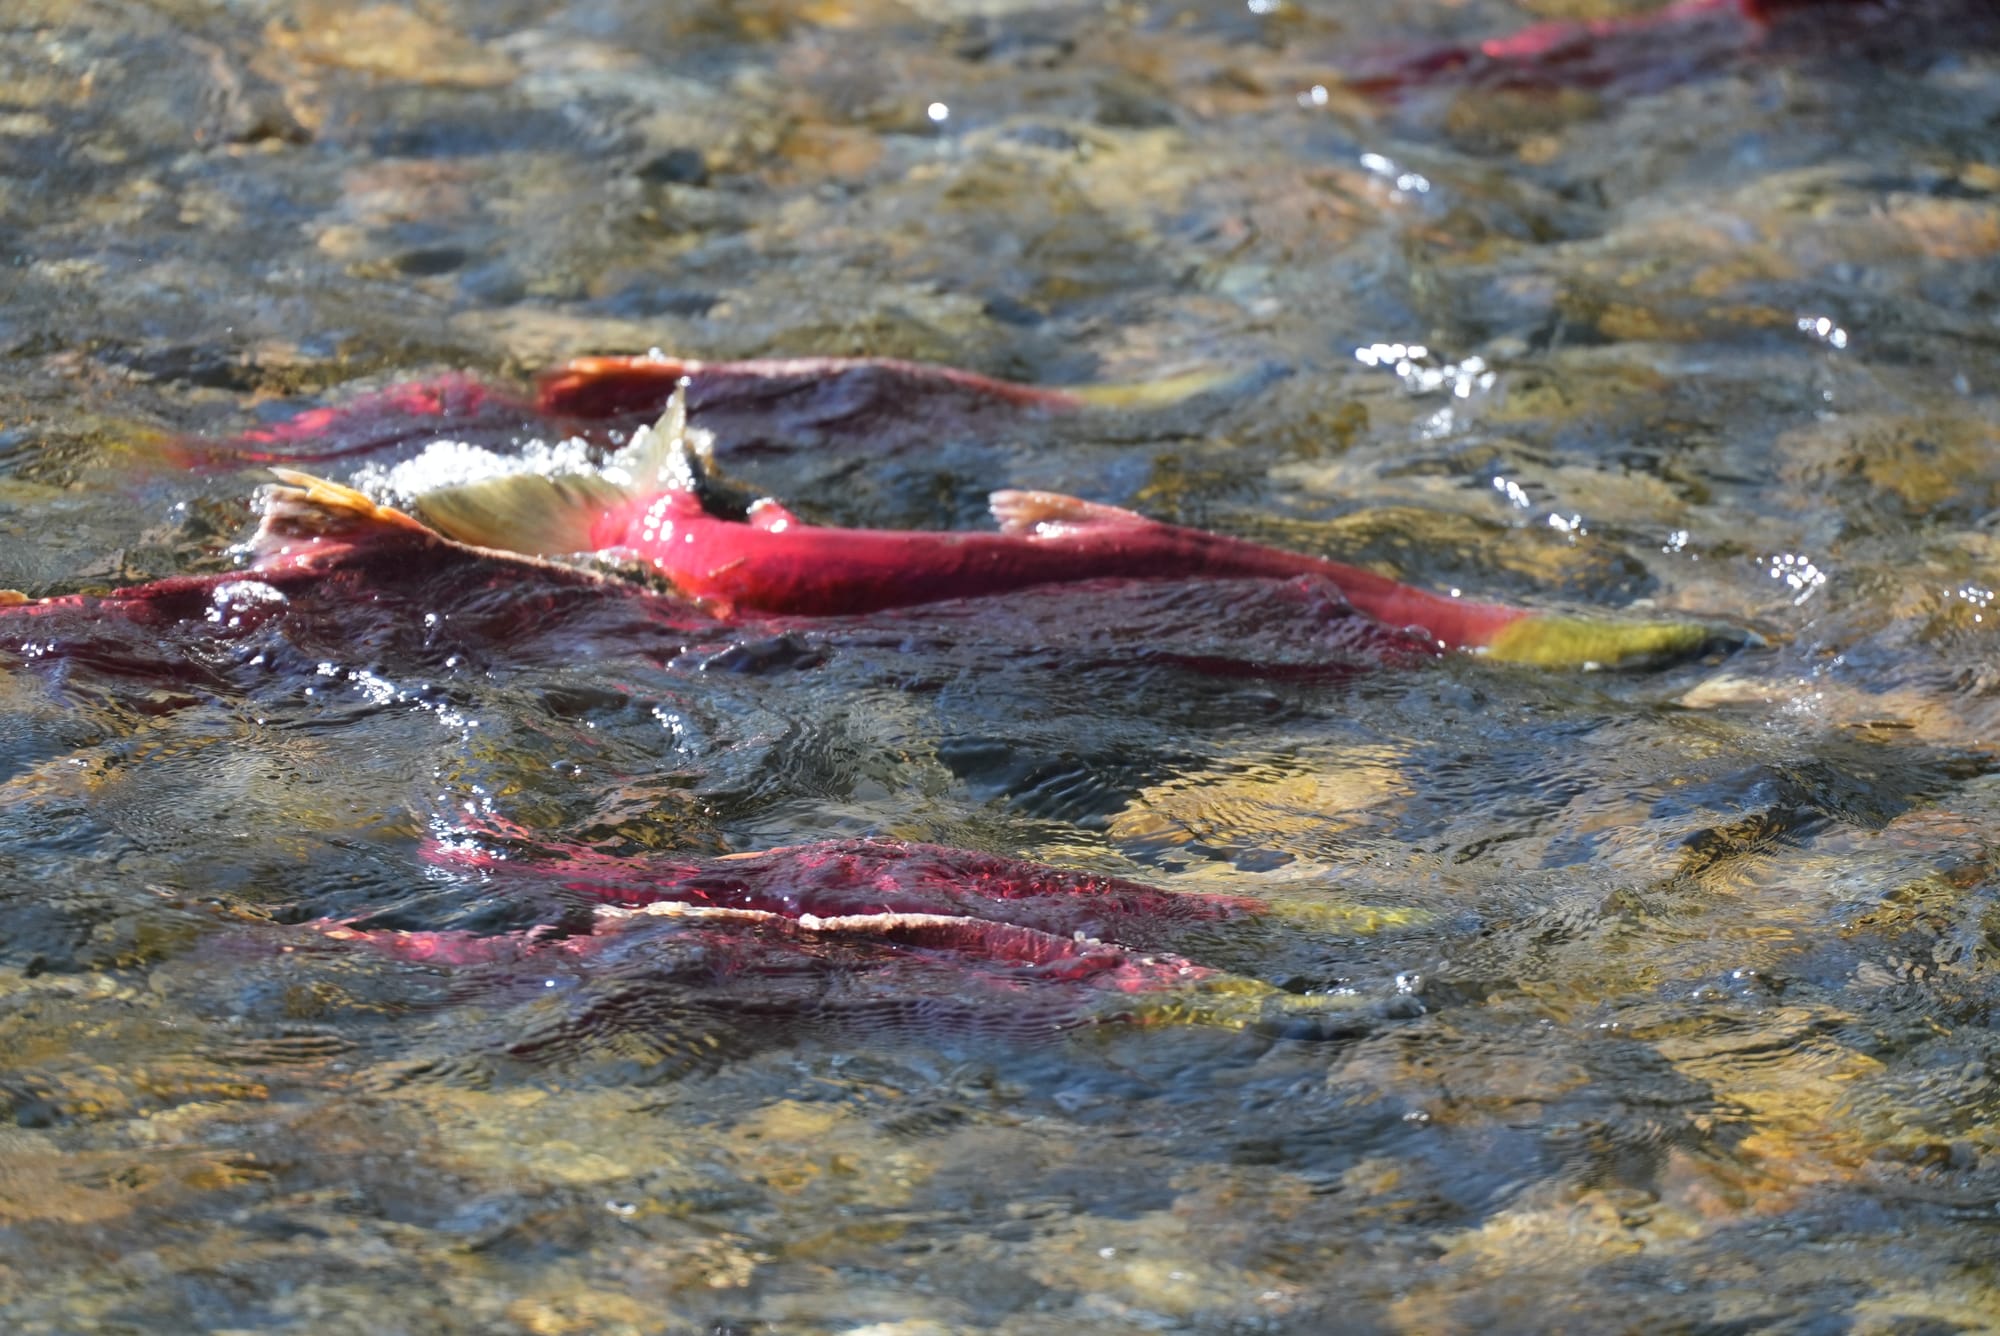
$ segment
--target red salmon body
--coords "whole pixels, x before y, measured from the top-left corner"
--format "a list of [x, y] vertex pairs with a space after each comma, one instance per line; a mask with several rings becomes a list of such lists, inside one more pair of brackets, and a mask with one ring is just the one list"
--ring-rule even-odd
[[543, 987], [553, 971], [644, 978], [650, 986], [695, 989], [715, 1011], [877, 1024], [887, 1015], [916, 1017], [927, 1034], [942, 1028], [999, 1029], [1025, 1038], [1113, 1020], [1272, 1024], [1297, 1033], [1299, 1003], [1263, 984], [1196, 963], [1170, 949], [1176, 932], [1262, 916], [1267, 906], [1249, 898], [1175, 893], [1127, 881], [980, 852], [877, 838], [827, 841], [736, 855], [623, 857], [541, 840], [505, 821], [493, 821], [430, 843], [424, 858], [516, 895], [539, 891], [596, 906], [589, 931], [541, 929], [487, 936], [463, 932], [398, 931], [333, 921], [314, 925], [327, 941], [372, 947], [423, 965], [476, 972], [500, 985], [522, 976]]
[[574, 359], [538, 377], [538, 407], [547, 414], [606, 419], [629, 414], [657, 416], [684, 379], [689, 385], [690, 410], [706, 415], [741, 400], [774, 401], [812, 397], [846, 380], [841, 393], [850, 403], [875, 399], [896, 400], [929, 412], [928, 398], [945, 397], [970, 403], [1069, 412], [1086, 407], [1086, 399], [1075, 392], [1002, 380], [950, 367], [885, 358], [789, 358], [718, 362], [647, 354]]
[[1044, 493], [1001, 492], [992, 499], [1002, 532], [922, 532], [846, 529], [805, 525], [772, 501], [758, 502], [746, 522], [711, 517], [693, 492], [670, 491], [605, 513], [590, 531], [594, 549], [626, 548], [648, 562], [683, 593], [738, 609], [820, 616], [861, 613], [926, 602], [998, 594], [1044, 584], [1104, 579], [1289, 578], [1307, 574], [1332, 580], [1359, 611], [1392, 627], [1418, 626], [1449, 647], [1483, 646], [1502, 628], [1528, 614], [1519, 608], [1457, 600], [1417, 589], [1357, 568], [1229, 537], [1162, 523], [1117, 508]]
[[501, 882], [525, 880], [552, 884], [597, 903], [636, 909], [676, 903], [689, 910], [856, 923], [873, 917], [964, 921], [968, 943], [979, 939], [973, 924], [1008, 926], [1062, 941], [1108, 938], [1129, 946], [1154, 946], [1164, 932], [1193, 923], [1229, 920], [1263, 912], [1262, 902], [1246, 897], [1168, 892], [1145, 884], [980, 852], [898, 840], [863, 838], [776, 848], [755, 853], [699, 858], [669, 855], [618, 857], [587, 849], [538, 844], [533, 859], [497, 856], [460, 839], [433, 842], [424, 853], [428, 862], [477, 872]]
[[365, 392], [338, 404], [303, 408], [290, 417], [220, 441], [181, 437], [160, 443], [162, 455], [183, 467], [210, 469], [251, 462], [321, 465], [336, 459], [399, 454], [444, 439], [506, 452], [529, 438], [552, 442], [578, 436], [601, 448], [659, 415], [678, 386], [685, 384], [688, 402], [727, 450], [794, 450], [865, 446], [874, 454], [925, 444], [947, 435], [990, 432], [994, 426], [1092, 411], [1168, 407], [1254, 379], [1258, 373], [1210, 369], [1143, 383], [1048, 387], [993, 378], [953, 367], [881, 358], [785, 358], [708, 361], [653, 354], [575, 358], [539, 375], [532, 398], [458, 371]]
[[1596, 666], [1687, 655], [1708, 647], [1718, 628], [1696, 623], [1624, 623], [1553, 616], [1518, 607], [1448, 597], [1319, 557], [1156, 521], [1121, 508], [1047, 492], [1002, 490], [989, 498], [999, 532], [948, 532], [851, 529], [806, 524], [769, 497], [746, 503], [709, 475], [703, 434], [686, 426], [684, 395], [677, 392], [657, 427], [635, 438], [602, 472], [552, 475], [520, 473], [430, 491], [415, 498], [416, 511], [439, 530], [464, 542], [534, 554], [615, 553], [649, 567], [674, 588], [724, 616], [761, 612], [816, 617], [849, 616], [932, 603], [1112, 581], [1310, 580], [1334, 587], [1349, 607], [1394, 633], [1413, 627], [1438, 648], [1482, 650], [1509, 661]]
[[271, 636], [322, 649], [368, 645], [371, 656], [393, 645], [432, 658], [424, 646], [446, 643], [479, 656], [504, 645], [516, 661], [557, 653], [567, 662], [602, 645], [616, 652], [638, 645], [659, 653], [702, 641], [720, 629], [714, 618], [676, 597], [598, 571], [455, 543], [406, 515], [337, 485], [286, 473], [301, 485], [271, 488], [260, 527], [247, 547], [252, 560], [240, 570], [166, 578], [99, 594], [68, 594], [36, 599], [0, 590], [0, 659], [84, 664], [113, 675], [222, 688], [236, 648]]

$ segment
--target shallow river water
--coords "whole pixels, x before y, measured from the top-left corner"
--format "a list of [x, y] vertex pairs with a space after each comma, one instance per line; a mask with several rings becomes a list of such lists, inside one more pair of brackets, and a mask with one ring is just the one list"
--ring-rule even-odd
[[[557, 623], [512, 642], [435, 634], [418, 604], [363, 618], [331, 599], [260, 642], [195, 643], [166, 677], [50, 642], [0, 645], [0, 1325], [13, 1332], [1657, 1332], [1940, 1333], [2000, 1328], [2000, 761], [2000, 146], [2000, 26], [1980, 4], [1808, 7], [1759, 32], [1712, 16], [1557, 60], [1364, 79], [1544, 18], [1612, 18], [1615, 3], [941, 0], [418, 0], [8, 0], [0, 24], [0, 587], [59, 594], [232, 565], [266, 475], [190, 447], [407, 379], [463, 371], [505, 386], [579, 353], [902, 356], [1065, 386], [1223, 369], [1231, 381], [1176, 408], [815, 429], [743, 454], [731, 468], [825, 522], [971, 528], [995, 486], [1046, 487], [1538, 607], [1694, 613], [1756, 630], [1762, 646], [1651, 671], [1585, 674], [1480, 663], [1326, 664], [1313, 637], [1233, 657], [1229, 591], [1176, 606], [1172, 645], [1079, 627], [1046, 595], [809, 627], [698, 628], [656, 640]], [[613, 856], [741, 851], [861, 834], [927, 840], [1267, 903], [1255, 921], [1186, 926], [1160, 942], [1226, 981], [1054, 1023], [1001, 997], [845, 973], [717, 983], [673, 925], [599, 961], [453, 967], [328, 938], [323, 921], [492, 936], [576, 920], [578, 906], [432, 857], [497, 822]]]

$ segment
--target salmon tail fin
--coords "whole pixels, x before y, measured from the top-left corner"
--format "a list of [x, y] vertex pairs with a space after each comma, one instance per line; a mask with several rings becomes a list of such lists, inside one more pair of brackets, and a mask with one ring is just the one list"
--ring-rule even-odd
[[627, 501], [631, 494], [623, 484], [595, 473], [547, 474], [529, 472], [492, 478], [422, 493], [411, 503], [419, 516], [445, 536], [474, 546], [527, 555], [560, 555], [590, 551], [594, 546], [593, 531], [601, 515]]
[[1038, 491], [1005, 490], [991, 493], [988, 507], [1004, 534], [1022, 534], [1110, 525], [1150, 525], [1156, 522], [1131, 511], [1058, 493]]
[[1212, 391], [1230, 386], [1247, 378], [1241, 368], [1203, 368], [1152, 381], [1122, 384], [1107, 384], [1063, 387], [1061, 392], [1084, 406], [1097, 409], [1141, 411], [1169, 407]]
[[546, 473], [526, 471], [430, 490], [413, 498], [412, 507], [423, 520], [448, 537], [467, 544], [514, 553], [547, 556], [588, 552], [596, 546], [593, 532], [601, 516], [639, 497], [685, 486], [681, 479], [695, 475], [684, 457], [707, 448], [705, 433], [692, 433], [686, 425], [684, 380], [656, 425], [643, 428], [597, 472]]
[[1204, 972], [1205, 977], [1192, 978], [1190, 987], [1155, 991], [1123, 1002], [1121, 1020], [1145, 1026], [1200, 1026], [1305, 1041], [1350, 1040], [1380, 1027], [1386, 1000], [1355, 994], [1301, 996], [1290, 994], [1257, 980], [1215, 972]]
[[266, 495], [262, 519], [249, 547], [256, 556], [271, 556], [301, 541], [328, 539], [352, 542], [371, 532], [396, 533], [433, 539], [437, 536], [422, 523], [399, 510], [379, 504], [352, 488], [291, 469], [275, 468], [270, 471], [280, 480]]
[[522, 472], [429, 491], [414, 498], [413, 507], [419, 516], [446, 536], [476, 546], [529, 555], [554, 556], [589, 552], [598, 546], [595, 531], [605, 513], [664, 492], [690, 492], [712, 513], [741, 520], [751, 498], [733, 504], [730, 485], [718, 478], [712, 466], [712, 437], [687, 423], [685, 378], [655, 425], [643, 428], [597, 472], [550, 473]]
[[1597, 669], [1650, 667], [1762, 645], [1762, 638], [1747, 629], [1716, 623], [1692, 621], [1643, 621], [1560, 615], [1538, 614], [1520, 618], [1502, 628], [1483, 648], [1484, 656], [1500, 662], [1540, 666]]

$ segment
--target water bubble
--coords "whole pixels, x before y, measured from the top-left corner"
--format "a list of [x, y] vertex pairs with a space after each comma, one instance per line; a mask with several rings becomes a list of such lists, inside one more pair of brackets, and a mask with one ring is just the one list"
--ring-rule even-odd
[[1787, 552], [1768, 558], [1768, 567], [1771, 578], [1784, 581], [1794, 593], [1793, 606], [1801, 606], [1826, 583], [1826, 574], [1805, 555]]
[[1795, 327], [1801, 332], [1836, 349], [1845, 349], [1849, 341], [1849, 333], [1829, 317], [1822, 315], [1800, 315], [1795, 322]]

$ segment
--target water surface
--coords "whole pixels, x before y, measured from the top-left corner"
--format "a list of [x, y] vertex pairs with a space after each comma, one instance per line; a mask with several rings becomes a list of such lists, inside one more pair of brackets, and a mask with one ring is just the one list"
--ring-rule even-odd
[[[817, 633], [694, 631], [647, 646], [554, 634], [507, 647], [324, 613], [173, 683], [67, 655], [21, 653], [0, 682], [0, 1316], [13, 1331], [611, 1332], [1956, 1332], [2000, 1325], [1995, 823], [1994, 506], [2000, 487], [2000, 61], [1979, 13], [1930, 8], [1787, 21], [1759, 43], [1654, 43], [1600, 81], [1447, 79], [1370, 99], [1339, 76], [1382, 54], [1615, 7], [1499, 4], [900, 5], [883, 0], [345, 6], [288, 0], [29, 1], [0, 21], [0, 585], [57, 594], [232, 564], [260, 475], [186, 470], [162, 439], [234, 432], [405, 377], [463, 370], [503, 385], [576, 353], [893, 354], [1054, 384], [1143, 379], [1203, 365], [1257, 373], [1182, 412], [970, 424], [922, 443], [842, 437], [743, 459], [743, 474], [830, 522], [965, 527], [994, 486], [1057, 488], [1495, 598], [1733, 618], [1769, 646], [1648, 674], [1538, 674], [1462, 660], [1371, 671], [1245, 671], [1129, 645], [1086, 639], [1047, 601], [897, 615]], [[496, 935], [572, 911], [427, 864], [423, 841], [493, 816], [610, 852], [748, 850], [857, 833], [931, 840], [1270, 902], [1270, 921], [1188, 931], [1178, 952], [1344, 1018], [1306, 1034], [1209, 1008], [1036, 1035], [977, 1014], [852, 1008], [779, 1015], [638, 956], [603, 969], [464, 973], [326, 942], [314, 919]]]

